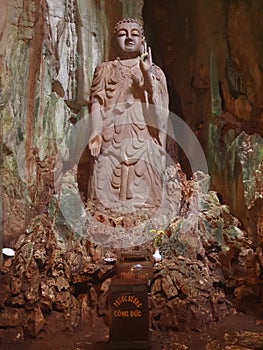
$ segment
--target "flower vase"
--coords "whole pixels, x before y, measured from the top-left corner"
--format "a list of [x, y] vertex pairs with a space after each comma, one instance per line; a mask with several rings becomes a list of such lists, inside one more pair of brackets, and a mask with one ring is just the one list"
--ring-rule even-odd
[[162, 256], [161, 256], [159, 248], [156, 248], [154, 254], [153, 253], [154, 262], [157, 263], [161, 261], [162, 260]]

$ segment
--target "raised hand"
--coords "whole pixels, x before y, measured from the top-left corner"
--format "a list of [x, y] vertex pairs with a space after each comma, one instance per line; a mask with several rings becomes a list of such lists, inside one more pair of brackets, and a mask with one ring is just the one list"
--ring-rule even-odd
[[152, 59], [151, 48], [147, 46], [147, 44], [148, 43], [144, 42], [143, 49], [143, 53], [141, 54], [140, 63], [140, 67], [143, 74], [145, 77], [145, 74], [149, 75], [150, 73], [151, 75], [153, 63]]

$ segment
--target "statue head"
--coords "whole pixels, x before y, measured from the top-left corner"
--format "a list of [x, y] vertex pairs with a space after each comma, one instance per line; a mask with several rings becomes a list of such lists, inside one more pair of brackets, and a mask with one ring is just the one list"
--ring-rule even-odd
[[116, 40], [118, 55], [122, 58], [133, 58], [139, 56], [143, 51], [143, 45], [145, 40], [144, 35], [143, 27], [137, 20], [133, 19], [123, 19], [116, 23], [114, 28], [114, 32]]

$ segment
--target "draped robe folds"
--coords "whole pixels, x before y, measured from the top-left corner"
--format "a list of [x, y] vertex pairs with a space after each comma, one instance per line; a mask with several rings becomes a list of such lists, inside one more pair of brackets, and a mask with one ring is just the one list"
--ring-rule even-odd
[[153, 69], [153, 86], [154, 92], [152, 106], [147, 101], [148, 95], [143, 87], [144, 80], [139, 64], [139, 58], [136, 58], [130, 68], [126, 66], [119, 60], [101, 63], [95, 70], [92, 84], [89, 104], [91, 132], [89, 142], [97, 135], [102, 135], [102, 142], [101, 151], [94, 164], [93, 174], [88, 191], [88, 198], [100, 201], [105, 208], [118, 209], [123, 206], [129, 209], [139, 207], [158, 207], [162, 201], [163, 186], [162, 181], [165, 163], [165, 141], [168, 113], [168, 96], [165, 76], [161, 69], [154, 64]]

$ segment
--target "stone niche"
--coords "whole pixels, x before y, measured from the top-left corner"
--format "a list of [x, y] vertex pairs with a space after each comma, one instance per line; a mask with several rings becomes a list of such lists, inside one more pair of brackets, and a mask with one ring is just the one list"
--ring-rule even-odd
[[[258, 233], [262, 232], [262, 104], [262, 51], [261, 47], [262, 19], [262, 3], [255, 0], [248, 3], [241, 1], [186, 1], [134, 1], [126, 0], [94, 1], [60, 0], [55, 3], [48, 0], [42, 2], [3, 1], [1, 5], [1, 45], [0, 56], [2, 93], [1, 98], [1, 119], [3, 158], [2, 170], [5, 235], [10, 237], [18, 235], [24, 231], [33, 216], [47, 210], [50, 197], [54, 195], [54, 168], [57, 164], [58, 151], [66, 164], [65, 170], [73, 169], [68, 143], [74, 124], [85, 115], [92, 75], [97, 64], [112, 57], [111, 42], [112, 25], [121, 17], [143, 17], [147, 40], [152, 48], [154, 60], [166, 73], [170, 97], [170, 110], [184, 120], [197, 137], [206, 154], [212, 186], [248, 230], [252, 239], [256, 241]], [[167, 146], [172, 159], [179, 160], [185, 173], [190, 178], [192, 173], [184, 150], [179, 148], [171, 136]], [[83, 155], [79, 164], [79, 172], [83, 171], [86, 159]]]

